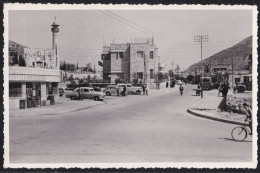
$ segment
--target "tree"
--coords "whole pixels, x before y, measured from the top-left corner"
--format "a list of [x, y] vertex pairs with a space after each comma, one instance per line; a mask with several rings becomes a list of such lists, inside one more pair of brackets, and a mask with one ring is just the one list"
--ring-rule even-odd
[[171, 78], [173, 77], [173, 74], [174, 76], [173, 70], [169, 70], [168, 73]]
[[92, 65], [91, 63], [87, 63], [86, 65], [87, 66], [83, 68], [83, 71], [92, 72], [93, 72]]

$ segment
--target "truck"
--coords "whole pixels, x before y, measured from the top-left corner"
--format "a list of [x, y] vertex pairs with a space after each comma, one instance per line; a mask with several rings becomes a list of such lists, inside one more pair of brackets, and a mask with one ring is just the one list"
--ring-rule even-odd
[[[234, 80], [237, 91], [237, 92], [242, 93], [246, 90], [252, 91], [252, 74], [246, 74], [244, 75], [234, 75]], [[232, 77], [229, 78], [232, 80]], [[231, 80], [230, 83], [232, 83]]]

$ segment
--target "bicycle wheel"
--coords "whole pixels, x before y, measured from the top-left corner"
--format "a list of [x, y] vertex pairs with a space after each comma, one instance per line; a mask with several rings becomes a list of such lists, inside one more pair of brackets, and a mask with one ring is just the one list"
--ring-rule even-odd
[[235, 127], [232, 131], [231, 135], [232, 137], [235, 141], [243, 141], [247, 136], [247, 132], [245, 128], [243, 127]]

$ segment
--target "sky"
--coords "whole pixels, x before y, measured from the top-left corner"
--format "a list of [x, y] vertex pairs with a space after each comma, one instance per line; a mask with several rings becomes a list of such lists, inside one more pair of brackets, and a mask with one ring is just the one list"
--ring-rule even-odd
[[194, 41], [194, 36], [199, 35], [208, 35], [209, 41], [203, 43], [203, 59], [207, 58], [216, 53], [232, 46], [246, 38], [252, 35], [252, 10], [179, 10], [173, 9], [155, 10], [110, 10], [97, 10], [89, 9], [86, 10], [9, 10], [9, 39], [16, 42], [32, 48], [52, 48], [52, 38], [51, 25], [56, 17], [56, 21], [60, 26], [60, 31], [58, 34], [58, 46], [60, 54], [60, 60], [73, 63], [79, 63], [79, 66], [84, 66], [88, 63], [93, 63], [100, 69], [96, 63], [101, 60], [102, 47], [113, 42], [118, 43], [128, 43], [135, 38], [149, 38], [153, 37], [159, 52], [160, 60], [166, 64], [166, 69], [172, 69], [172, 62], [175, 68], [179, 64], [181, 71], [193, 64], [200, 61], [201, 57], [200, 53], [201, 51], [200, 43]]

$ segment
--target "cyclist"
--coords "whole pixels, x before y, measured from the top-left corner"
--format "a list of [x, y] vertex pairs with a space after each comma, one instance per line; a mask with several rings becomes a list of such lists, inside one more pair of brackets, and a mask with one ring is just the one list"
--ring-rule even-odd
[[184, 91], [182, 84], [181, 84], [179, 88], [181, 96], [183, 93], [183, 89]]
[[249, 135], [252, 135], [252, 111], [248, 104], [246, 103], [243, 104], [243, 105], [245, 109], [245, 112], [247, 116], [245, 120], [246, 123], [247, 119], [249, 121], [249, 125], [250, 131]]

